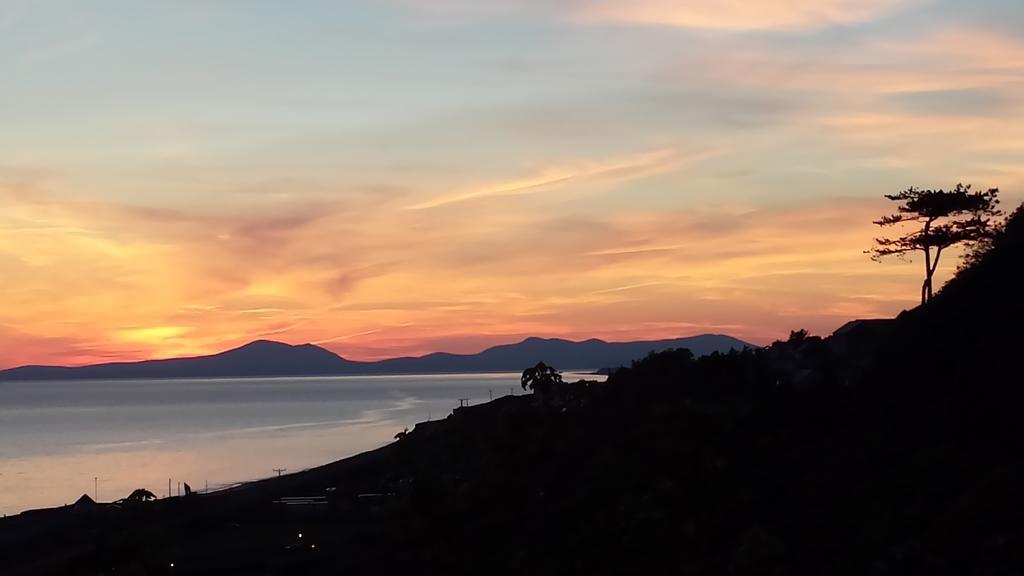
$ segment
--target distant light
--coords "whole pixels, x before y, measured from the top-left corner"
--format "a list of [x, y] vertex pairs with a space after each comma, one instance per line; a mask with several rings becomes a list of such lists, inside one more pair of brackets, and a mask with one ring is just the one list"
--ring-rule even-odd
[[316, 548], [315, 544], [312, 544], [311, 547], [311, 549], [315, 549]]
[[176, 567], [175, 566], [175, 565], [172, 561], [170, 564], [171, 569], [172, 568]]
[[300, 538], [300, 540], [303, 536], [302, 532], [298, 533], [298, 538]]

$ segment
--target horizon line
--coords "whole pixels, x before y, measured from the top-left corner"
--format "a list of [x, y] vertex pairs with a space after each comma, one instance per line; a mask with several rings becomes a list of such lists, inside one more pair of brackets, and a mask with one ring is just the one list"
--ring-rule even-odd
[[701, 332], [689, 335], [661, 338], [622, 340], [607, 340], [595, 337], [576, 340], [557, 336], [526, 336], [517, 340], [486, 346], [474, 352], [450, 352], [443, 350], [436, 350], [417, 355], [392, 356], [368, 360], [354, 360], [315, 342], [294, 343], [266, 338], [258, 338], [215, 352], [193, 355], [160, 357], [132, 360], [113, 360], [93, 363], [75, 364], [42, 364], [30, 363], [0, 368], [0, 372], [25, 368], [81, 368], [93, 366], [126, 365], [164, 361], [212, 357], [238, 350], [259, 342], [265, 342], [292, 347], [313, 346], [331, 353], [348, 362], [371, 364], [390, 360], [409, 359], [417, 359], [436, 354], [448, 354], [456, 356], [473, 356], [497, 347], [520, 344], [533, 339], [551, 341], [561, 341], [573, 343], [581, 343], [596, 341], [608, 344], [624, 344], [678, 340], [708, 336], [714, 336], [731, 338], [748, 345], [758, 348], [764, 346], [726, 333], [710, 332]]

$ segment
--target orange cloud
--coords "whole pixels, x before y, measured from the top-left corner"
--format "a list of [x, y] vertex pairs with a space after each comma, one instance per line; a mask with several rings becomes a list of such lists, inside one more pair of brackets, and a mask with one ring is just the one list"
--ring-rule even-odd
[[574, 4], [577, 17], [585, 21], [620, 22], [693, 28], [736, 30], [821, 28], [834, 25], [855, 23], [871, 20], [921, 2], [902, 0], [761, 0], [753, 2], [744, 0], [637, 0], [626, 2], [611, 0], [583, 0]]
[[775, 91], [804, 91], [844, 96], [844, 101], [861, 101], [872, 96], [910, 92], [980, 89], [1008, 89], [1019, 95], [1024, 67], [1024, 44], [1018, 39], [980, 28], [955, 27], [926, 32], [896, 40], [871, 37], [846, 44], [839, 49], [819, 52], [795, 51], [775, 46], [766, 46], [758, 41], [738, 42], [715, 38], [705, 39], [699, 56], [695, 56], [707, 65], [696, 70], [688, 66], [679, 70], [680, 82], [702, 72], [706, 80], [720, 86], [758, 87]]
[[[822, 163], [806, 168], [836, 175], [845, 167], [856, 180], [883, 177], [904, 185], [948, 186], [952, 181], [969, 180], [980, 186], [998, 186], [1010, 193], [1023, 182], [1014, 166], [1024, 142], [1024, 40], [979, 28], [955, 27], [922, 32], [897, 39], [863, 38], [823, 51], [797, 50], [760, 37], [742, 39], [705, 37], [663, 73], [662, 82], [675, 89], [700, 83], [723, 93], [756, 93], [785, 112], [776, 118], [769, 118], [771, 150], [801, 151]], [[766, 153], [756, 131], [748, 131], [729, 145], [729, 155], [740, 158]]]
[[499, 0], [398, 0], [427, 12], [439, 14], [496, 17], [518, 12], [553, 13], [580, 23], [621, 23], [735, 31], [774, 29], [792, 30], [811, 29], [870, 21], [907, 8], [927, 3], [929, 0], [636, 0], [626, 2], [615, 0], [521, 0], [514, 2]]
[[[0, 364], [31, 362], [86, 362], [210, 353], [262, 336], [298, 343], [319, 342], [349, 357], [372, 358], [450, 349], [463, 352], [528, 335], [619, 338], [655, 338], [723, 330], [762, 343], [798, 327], [827, 332], [854, 316], [888, 315], [914, 303], [917, 266], [872, 264], [862, 253], [875, 233], [869, 221], [888, 209], [880, 201], [841, 200], [773, 209], [727, 205], [654, 211], [637, 208], [609, 211], [569, 202], [560, 195], [531, 194], [503, 198], [502, 210], [474, 210], [471, 202], [452, 202], [443, 210], [402, 210], [405, 199], [299, 206], [280, 214], [199, 215], [7, 191], [8, 210], [0, 218], [0, 271], [7, 280], [0, 290], [6, 305], [0, 312]], [[611, 195], [626, 180], [606, 182]], [[613, 174], [594, 169], [597, 179]]]

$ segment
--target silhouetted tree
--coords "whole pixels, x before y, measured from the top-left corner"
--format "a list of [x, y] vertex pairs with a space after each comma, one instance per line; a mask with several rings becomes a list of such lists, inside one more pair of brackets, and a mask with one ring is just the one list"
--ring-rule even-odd
[[150, 501], [156, 499], [156, 495], [147, 489], [140, 488], [133, 491], [124, 501], [129, 503]]
[[791, 331], [787, 342], [795, 345], [799, 345], [806, 341], [809, 336], [809, 332], [805, 329], [801, 329], [799, 330]]
[[547, 365], [543, 362], [540, 362], [532, 368], [525, 369], [521, 378], [521, 385], [524, 390], [528, 389], [534, 391], [537, 395], [543, 399], [550, 397], [551, 393], [555, 387], [563, 383], [561, 374], [553, 367]]
[[944, 250], [958, 244], [974, 245], [991, 238], [994, 228], [991, 219], [1002, 214], [998, 209], [998, 189], [989, 189], [985, 191], [971, 191], [971, 185], [958, 184], [953, 190], [923, 190], [912, 187], [897, 194], [885, 195], [887, 199], [900, 203], [895, 214], [885, 216], [873, 223], [883, 228], [905, 223], [919, 224], [921, 228], [896, 238], [875, 238], [876, 246], [869, 252], [876, 261], [886, 256], [895, 255], [905, 257], [909, 254], [920, 251], [924, 254], [925, 276], [921, 291], [922, 305], [933, 297], [933, 277]]

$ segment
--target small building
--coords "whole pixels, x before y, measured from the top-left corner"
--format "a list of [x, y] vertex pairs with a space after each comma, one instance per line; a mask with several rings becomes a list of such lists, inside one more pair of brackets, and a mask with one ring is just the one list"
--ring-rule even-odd
[[97, 503], [87, 494], [83, 494], [72, 506], [73, 513], [94, 513], [98, 507]]

